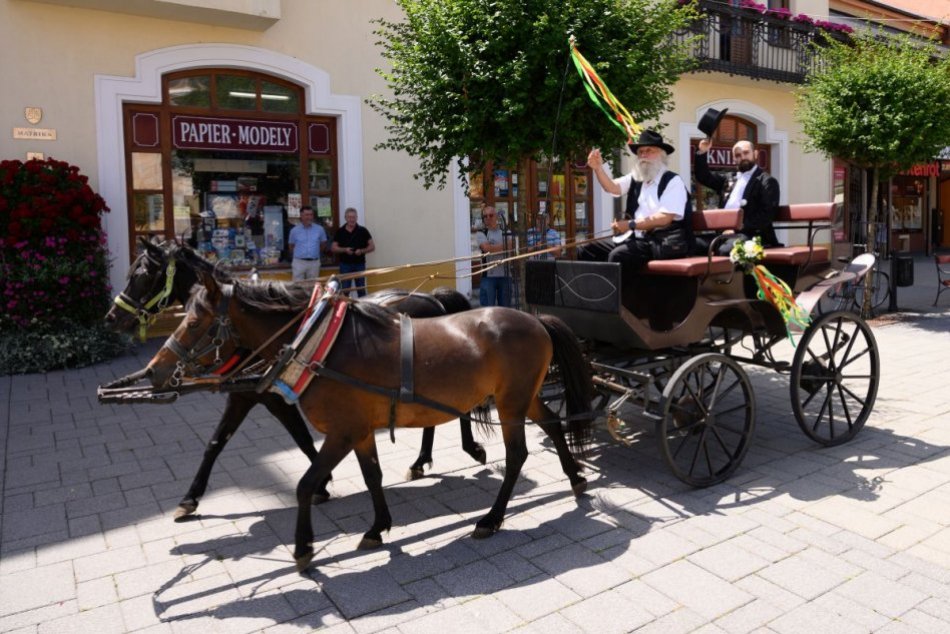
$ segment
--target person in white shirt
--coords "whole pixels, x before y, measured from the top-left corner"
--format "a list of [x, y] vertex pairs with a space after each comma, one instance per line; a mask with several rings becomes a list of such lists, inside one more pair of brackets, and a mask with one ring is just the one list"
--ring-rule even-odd
[[680, 176], [668, 170], [666, 166], [667, 158], [674, 150], [659, 134], [651, 130], [644, 130], [636, 142], [628, 145], [638, 158], [631, 173], [615, 179], [606, 171], [600, 150], [595, 149], [590, 152], [587, 163], [592, 169], [601, 188], [616, 197], [627, 195], [626, 218], [613, 220], [612, 227], [616, 235], [612, 240], [596, 242], [582, 247], [577, 251], [580, 260], [617, 262], [621, 264], [624, 276], [635, 272], [646, 262], [653, 259], [669, 259], [688, 256], [692, 250], [691, 207], [686, 185]]
[[725, 241], [719, 249], [719, 254], [728, 255], [734, 242], [759, 236], [764, 247], [779, 246], [773, 225], [780, 199], [780, 188], [777, 180], [758, 166], [755, 160], [755, 149], [752, 143], [746, 140], [738, 141], [731, 150], [737, 166], [737, 173], [732, 177], [711, 171], [708, 166], [708, 152], [713, 142], [707, 138], [699, 142], [694, 162], [694, 174], [699, 183], [711, 189], [719, 195], [721, 208], [732, 209], [743, 208], [743, 226], [735, 236]]

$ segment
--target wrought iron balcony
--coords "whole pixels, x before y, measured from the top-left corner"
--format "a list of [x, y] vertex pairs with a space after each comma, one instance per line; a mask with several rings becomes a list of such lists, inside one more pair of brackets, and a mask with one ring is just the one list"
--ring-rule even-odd
[[[712, 71], [789, 83], [803, 83], [806, 75], [820, 62], [819, 49], [814, 46], [823, 28], [727, 5], [721, 1], [699, 0], [698, 4], [703, 14], [692, 28], [676, 36], [683, 40], [698, 34], [705, 36], [692, 45], [692, 55], [700, 61], [697, 71]], [[832, 32], [831, 36], [840, 39], [848, 36]]]

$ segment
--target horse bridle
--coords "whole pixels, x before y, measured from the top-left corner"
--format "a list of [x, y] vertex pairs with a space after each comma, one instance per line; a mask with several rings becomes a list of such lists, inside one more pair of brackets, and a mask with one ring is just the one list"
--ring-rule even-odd
[[[185, 347], [175, 337], [173, 332], [162, 346], [177, 357], [175, 369], [169, 381], [169, 385], [175, 388], [180, 386], [185, 376], [185, 371], [191, 368], [195, 368], [207, 374], [214, 374], [232, 365], [236, 360], [233, 356], [223, 361], [221, 357], [221, 350], [226, 342], [233, 341], [236, 347], [240, 347], [237, 333], [233, 331], [228, 311], [231, 298], [233, 294], [233, 286], [228, 284], [221, 287], [221, 298], [217, 307], [215, 319], [209, 328], [190, 349]], [[216, 355], [211, 366], [204, 366], [196, 361], [212, 352]]]
[[[174, 278], [176, 270], [176, 262], [174, 258], [169, 258], [165, 272], [165, 286], [151, 298], [143, 300], [137, 300], [121, 292], [114, 298], [114, 304], [120, 308], [132, 314], [139, 323], [139, 338], [144, 342], [147, 327], [153, 323], [160, 312], [166, 308], [173, 291]], [[161, 266], [161, 261], [154, 260], [146, 251], [145, 256], [148, 261]], [[155, 289], [156, 284], [154, 281], [149, 293]]]

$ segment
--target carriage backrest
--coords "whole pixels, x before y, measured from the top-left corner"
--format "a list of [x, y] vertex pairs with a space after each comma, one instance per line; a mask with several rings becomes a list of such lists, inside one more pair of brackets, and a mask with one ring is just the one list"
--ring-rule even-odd
[[836, 203], [832, 202], [823, 202], [821, 203], [809, 203], [789, 205], [778, 206], [775, 222], [830, 222], [834, 219]]
[[692, 223], [694, 232], [704, 232], [730, 230], [737, 230], [741, 225], [742, 213], [740, 209], [706, 209], [694, 212], [692, 216], [693, 221]]

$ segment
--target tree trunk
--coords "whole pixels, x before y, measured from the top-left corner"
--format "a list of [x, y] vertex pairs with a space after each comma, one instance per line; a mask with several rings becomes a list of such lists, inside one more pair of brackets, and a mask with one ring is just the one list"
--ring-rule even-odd
[[[876, 259], [881, 256], [876, 251], [876, 241], [878, 210], [879, 168], [875, 166], [872, 170], [872, 178], [871, 199], [869, 207], [866, 240], [866, 252], [874, 254]], [[864, 279], [864, 292], [861, 310], [861, 317], [866, 320], [872, 316], [872, 284], [876, 279], [870, 270]]]

